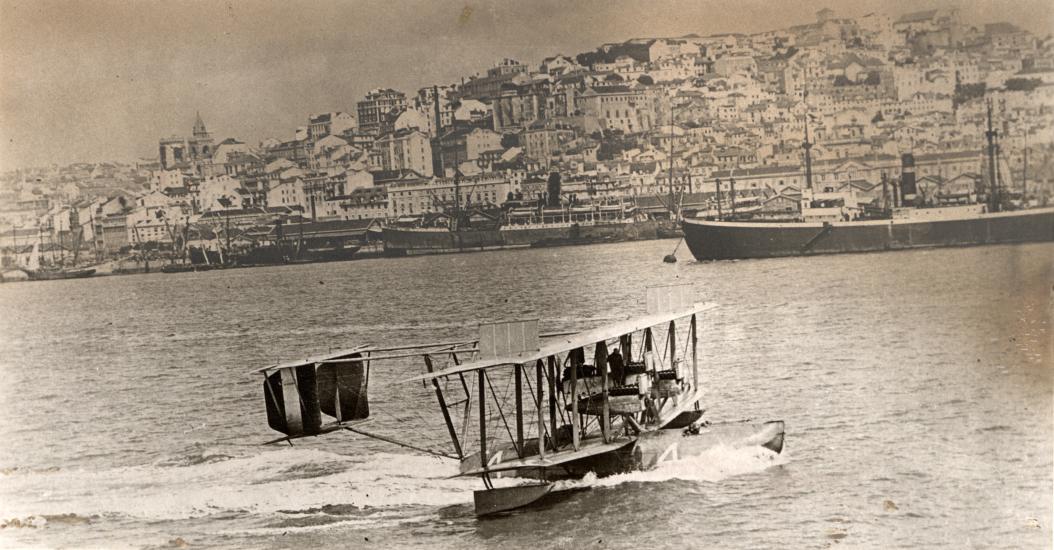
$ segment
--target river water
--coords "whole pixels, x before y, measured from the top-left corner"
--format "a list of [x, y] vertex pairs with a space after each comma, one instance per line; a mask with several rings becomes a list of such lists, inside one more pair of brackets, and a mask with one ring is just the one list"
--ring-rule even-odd
[[[897, 548], [1051, 548], [1054, 428], [1051, 314], [1054, 244], [1036, 244], [715, 263], [694, 263], [682, 248], [679, 264], [662, 264], [675, 240], [176, 274], [156, 274], [0, 285], [0, 547], [269, 547], [550, 548], [696, 548]], [[712, 420], [783, 419], [787, 424], [786, 451], [778, 457], [762, 449], [720, 449], [650, 471], [579, 483], [585, 489], [545, 508], [489, 520], [476, 520], [470, 502], [479, 480], [449, 479], [457, 464], [347, 434], [299, 440], [295, 446], [259, 446], [277, 434], [266, 427], [260, 379], [247, 371], [279, 360], [363, 343], [382, 344], [472, 338], [478, 321], [539, 317], [543, 331], [585, 328], [643, 311], [645, 286], [689, 283], [696, 298], [721, 305], [703, 319], [700, 332], [708, 414]], [[404, 420], [437, 410], [422, 388], [399, 394], [373, 385], [379, 423], [401, 421], [409, 437], [435, 428]]]

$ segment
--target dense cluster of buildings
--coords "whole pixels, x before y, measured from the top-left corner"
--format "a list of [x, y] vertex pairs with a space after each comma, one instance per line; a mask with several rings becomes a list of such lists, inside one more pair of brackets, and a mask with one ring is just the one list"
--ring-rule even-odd
[[1000, 136], [999, 174], [1004, 185], [1039, 195], [1051, 193], [1050, 151], [1054, 140], [1054, 39], [1037, 37], [1008, 23], [966, 25], [955, 10], [933, 10], [894, 17], [876, 13], [848, 20], [825, 8], [812, 23], [762, 33], [635, 39], [572, 56], [556, 55], [533, 65], [505, 58], [492, 68], [454, 84], [426, 86], [412, 93], [382, 87], [369, 92], [349, 110], [309, 115], [287, 140], [269, 139], [252, 146], [235, 138], [215, 139], [199, 114], [189, 136], [160, 138], [157, 157], [131, 165], [85, 164], [5, 173], [0, 190], [0, 246], [13, 250], [45, 235], [52, 243], [89, 243], [98, 254], [114, 254], [145, 243], [170, 244], [193, 224], [260, 225], [288, 215], [315, 220], [411, 220], [459, 204], [499, 209], [509, 198], [541, 198], [549, 172], [558, 171], [578, 197], [631, 200], [669, 193], [715, 193], [717, 181], [736, 180], [737, 188], [777, 210], [795, 204], [805, 184], [802, 144], [809, 132], [814, 186], [872, 193], [882, 179], [899, 176], [901, 153], [914, 152], [922, 188], [978, 187], [986, 173], [984, 151], [987, 108], [992, 107]]

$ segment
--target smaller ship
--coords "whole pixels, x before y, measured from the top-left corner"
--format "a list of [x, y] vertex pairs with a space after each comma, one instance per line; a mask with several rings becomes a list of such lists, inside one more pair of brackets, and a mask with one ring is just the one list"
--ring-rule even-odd
[[361, 220], [301, 221], [291, 224], [277, 219], [273, 226], [250, 231], [248, 235], [255, 241], [253, 246], [234, 255], [234, 263], [240, 266], [257, 266], [342, 261], [353, 259], [364, 243], [370, 240], [370, 231], [379, 231], [379, 223], [374, 220]]
[[[51, 264], [53, 265], [45, 265], [41, 263], [40, 247], [39, 243], [34, 243], [27, 265], [20, 269], [26, 274], [28, 280], [32, 281], [53, 280], [70, 279], [92, 277], [95, 273], [97, 269], [90, 267], [80, 268]], [[76, 255], [73, 261], [73, 265], [76, 265]]]
[[94, 268], [68, 269], [69, 268], [58, 268], [54, 269], [26, 270], [29, 280], [56, 280], [63, 279], [86, 278], [94, 275], [96, 271]]
[[[659, 238], [659, 229], [665, 226], [661, 221], [650, 219], [629, 201], [612, 199], [608, 200], [580, 201], [565, 195], [561, 197], [559, 173], [550, 174], [550, 193], [542, 200], [512, 199], [499, 208], [465, 207], [457, 197], [452, 205], [443, 205], [443, 211], [417, 219], [412, 218], [386, 226], [383, 231], [385, 253], [390, 256], [451, 253], [500, 249], [552, 247], [652, 239]], [[459, 177], [455, 175], [455, 196], [460, 198]]]

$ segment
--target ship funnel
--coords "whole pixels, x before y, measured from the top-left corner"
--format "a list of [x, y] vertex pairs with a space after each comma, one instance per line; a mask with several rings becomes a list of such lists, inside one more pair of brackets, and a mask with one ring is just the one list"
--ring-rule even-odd
[[906, 153], [901, 156], [902, 166], [901, 184], [900, 186], [901, 204], [904, 205], [914, 204], [917, 195], [917, 191], [915, 169], [915, 162], [913, 154]]

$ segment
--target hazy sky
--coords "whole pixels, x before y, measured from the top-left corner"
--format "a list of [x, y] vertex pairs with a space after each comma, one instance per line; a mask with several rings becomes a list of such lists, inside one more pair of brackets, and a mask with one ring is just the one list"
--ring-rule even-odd
[[[355, 103], [372, 87], [393, 87], [411, 94], [424, 85], [448, 83], [483, 70], [506, 56], [533, 64], [554, 53], [574, 54], [630, 37], [763, 31], [812, 21], [818, 8], [832, 7], [839, 16], [860, 16], [875, 10], [893, 15], [952, 4], [949, 0], [683, 1], [509, 0], [332, 2], [102, 1], [0, 1], [0, 170], [56, 162], [119, 160], [156, 156], [160, 136], [189, 134], [197, 110], [216, 138], [235, 137], [254, 144], [265, 137], [289, 139], [310, 113], [355, 110]], [[1008, 20], [1045, 37], [1054, 29], [1054, 4], [1049, 0], [978, 0], [960, 3], [964, 21], [974, 23]]]

